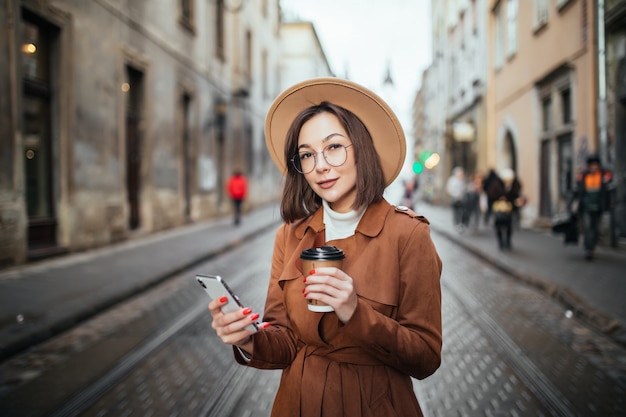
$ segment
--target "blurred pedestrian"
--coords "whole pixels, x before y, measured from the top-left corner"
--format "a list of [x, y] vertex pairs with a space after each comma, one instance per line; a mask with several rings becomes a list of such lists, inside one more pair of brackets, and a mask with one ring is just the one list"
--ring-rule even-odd
[[583, 242], [585, 253], [585, 258], [589, 260], [593, 259], [595, 250], [599, 237], [599, 226], [602, 214], [609, 209], [611, 204], [610, 197], [610, 188], [612, 184], [612, 171], [602, 168], [600, 159], [598, 155], [592, 154], [586, 160], [587, 166], [585, 170], [577, 175], [576, 187], [572, 196], [568, 204], [569, 211], [574, 201], [578, 200], [578, 214], [582, 221], [583, 231]]
[[499, 176], [502, 182], [495, 182], [492, 186], [493, 197], [496, 199], [492, 206], [492, 214], [494, 218], [494, 224], [499, 247], [502, 250], [506, 249], [511, 251], [512, 247], [513, 220], [515, 215], [519, 215], [520, 208], [523, 204], [523, 199], [521, 191], [522, 187], [513, 170], [508, 168], [502, 170]]
[[[406, 144], [400, 123], [388, 105], [374, 93], [357, 84], [336, 78], [320, 78], [303, 82], [289, 88], [274, 101], [267, 115], [265, 129], [268, 149], [275, 163], [286, 175], [280, 212], [285, 222], [276, 233], [270, 280], [261, 331], [253, 333], [244, 328], [259, 317], [248, 309], [226, 314], [221, 311], [222, 301], [214, 300], [208, 305], [213, 318], [212, 326], [224, 343], [233, 344], [236, 360], [242, 364], [263, 369], [284, 369], [272, 410], [272, 416], [422, 416], [410, 377], [421, 379], [431, 375], [440, 365], [442, 344], [440, 279], [442, 264], [431, 238], [428, 221], [407, 208], [391, 206], [383, 197], [384, 190], [397, 176], [405, 162]], [[337, 245], [345, 254], [342, 268], [318, 267], [310, 271], [302, 270], [301, 254], [303, 250], [324, 245]], [[307, 299], [322, 301], [334, 308], [333, 312], [312, 312], [307, 307]]]
[[499, 198], [499, 194], [504, 186], [504, 185], [494, 169], [490, 169], [487, 174], [484, 178], [482, 182], [482, 188], [484, 193], [486, 197], [486, 210], [484, 214], [484, 223], [486, 226], [490, 224], [493, 205], [494, 202]]
[[415, 210], [415, 197], [417, 190], [419, 186], [418, 177], [413, 177], [403, 181], [404, 185], [404, 192], [402, 201], [402, 205], [406, 206], [412, 210]]
[[475, 174], [467, 184], [467, 189], [465, 201], [464, 220], [467, 226], [473, 225], [475, 231], [480, 227], [481, 213], [480, 200], [482, 192], [482, 178], [479, 174]]
[[241, 170], [236, 169], [231, 177], [229, 178], [227, 186], [228, 193], [233, 203], [234, 213], [234, 224], [239, 226], [241, 219], [242, 205], [247, 195], [248, 189], [247, 181]]
[[458, 166], [453, 169], [452, 173], [447, 182], [446, 186], [446, 190], [451, 199], [451, 204], [453, 216], [453, 224], [458, 231], [463, 231], [466, 225], [465, 218], [465, 203], [467, 188], [465, 177], [464, 169]]

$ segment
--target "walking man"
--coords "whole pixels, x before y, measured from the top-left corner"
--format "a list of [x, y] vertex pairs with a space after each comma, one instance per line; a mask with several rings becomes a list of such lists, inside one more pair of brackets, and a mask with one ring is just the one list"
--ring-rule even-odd
[[610, 195], [609, 190], [612, 179], [612, 172], [602, 168], [598, 155], [590, 155], [587, 159], [587, 168], [582, 172], [578, 174], [576, 188], [568, 206], [569, 208], [574, 199], [578, 199], [578, 212], [582, 220], [583, 233], [585, 256], [587, 260], [593, 259], [595, 248], [598, 242], [599, 234], [599, 227], [602, 213], [610, 208]]

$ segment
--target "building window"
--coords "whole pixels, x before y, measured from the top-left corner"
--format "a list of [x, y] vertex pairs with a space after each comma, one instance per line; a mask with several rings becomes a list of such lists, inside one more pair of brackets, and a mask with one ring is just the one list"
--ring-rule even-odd
[[269, 96], [268, 79], [268, 56], [267, 51], [263, 50], [262, 55], [262, 63], [261, 61], [262, 69], [261, 67], [262, 73], [262, 94], [263, 98], [268, 98]]
[[179, 21], [182, 26], [189, 30], [193, 32], [194, 30], [194, 13], [193, 0], [179, 0]]
[[550, 97], [545, 97], [542, 101], [542, 127], [544, 132], [548, 132], [552, 130], [552, 119], [551, 115], [552, 111], [552, 101]]
[[494, 35], [495, 39], [494, 64], [496, 69], [501, 68], [504, 62], [503, 25], [502, 18], [503, 18], [501, 10], [502, 6], [500, 5], [503, 3], [499, 3], [494, 10], [494, 20], [495, 26]]
[[549, 15], [549, 0], [535, 0], [535, 25], [536, 29], [540, 28], [547, 24]]
[[572, 91], [568, 88], [562, 90], [560, 94], [561, 98], [562, 118], [562, 123], [565, 125], [572, 123], [572, 111], [571, 92]]
[[471, 0], [471, 11], [472, 25], [471, 30], [472, 28], [472, 34], [476, 35], [478, 33], [478, 29], [477, 18], [478, 20], [477, 9], [476, 0]]
[[224, 30], [224, 14], [225, 16], [224, 1], [222, 0], [216, 0], [215, 19], [215, 26], [216, 34], [215, 32], [216, 46], [216, 55], [221, 61], [225, 60]]
[[573, 0], [557, 0], [556, 4], [557, 8], [557, 10], [561, 11], [564, 8], [569, 4], [572, 3]]
[[509, 0], [507, 4], [507, 55], [510, 56], [514, 55], [517, 51], [517, 36], [518, 26], [517, 22], [518, 16], [518, 0]]
[[250, 83], [252, 79], [252, 72], [253, 52], [252, 33], [249, 29], [246, 33], [245, 40], [246, 55], [245, 70], [246, 83]]

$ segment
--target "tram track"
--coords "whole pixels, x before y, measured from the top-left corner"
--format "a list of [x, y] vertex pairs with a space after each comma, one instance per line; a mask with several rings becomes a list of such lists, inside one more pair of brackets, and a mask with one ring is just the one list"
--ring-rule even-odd
[[[196, 337], [200, 340], [192, 345], [207, 343], [219, 354], [220, 361], [229, 366], [221, 366], [217, 375], [203, 375], [208, 379], [219, 382], [193, 400], [198, 403], [196, 415], [213, 415], [213, 410], [226, 410], [235, 406], [224, 400], [236, 394], [233, 382], [250, 370], [233, 363], [231, 350], [220, 342], [210, 327], [210, 316], [207, 310], [208, 296], [194, 280], [196, 273], [219, 273], [226, 277], [229, 283], [249, 305], [257, 310], [262, 307], [265, 288], [264, 279], [269, 275], [269, 263], [273, 231], [268, 230], [217, 257], [182, 271], [164, 282], [98, 315], [76, 327], [0, 365], [0, 408], [4, 417], [76, 416], [91, 415], [91, 409], [139, 369], [146, 369], [148, 361], [179, 341]], [[246, 261], [245, 251], [260, 252]], [[255, 276], [255, 285], [250, 286], [247, 280]], [[170, 397], [177, 401], [179, 396], [173, 393]], [[129, 393], [128, 401], [134, 400]], [[227, 389], [233, 391], [226, 396]]]
[[[187, 291], [199, 292], [200, 296], [198, 301], [164, 326], [156, 333], [126, 355], [101, 377], [80, 392], [53, 413], [51, 417], [66, 417], [81, 416], [107, 395], [127, 377], [143, 365], [149, 357], [173, 342], [178, 337], [183, 337], [185, 332], [194, 333], [192, 327], [199, 322], [208, 322], [207, 297], [195, 282], [195, 274], [200, 270], [204, 271], [211, 266], [206, 264], [183, 272], [175, 279], [190, 281]], [[215, 385], [209, 394], [200, 399], [196, 408], [199, 416], [227, 416], [235, 407], [237, 402], [246, 390], [246, 384], [240, 382], [249, 380], [245, 377], [251, 370], [236, 364], [232, 360], [230, 366], [225, 367], [224, 372], [215, 376], [219, 383]], [[239, 293], [243, 300], [259, 305], [262, 299], [255, 297], [250, 288], [246, 289], [245, 280], [255, 268], [265, 268], [265, 262], [248, 263], [246, 270], [235, 268], [226, 268], [228, 281]], [[225, 259], [217, 263], [220, 265], [224, 264], [237, 265], [228, 262], [227, 258], [234, 255], [224, 254]], [[223, 351], [230, 351], [229, 347], [220, 344], [219, 348]], [[209, 337], [216, 339], [214, 333], [209, 333]], [[214, 265], [215, 268], [225, 270], [222, 266]]]
[[[493, 341], [503, 355], [506, 361], [524, 383], [551, 412], [553, 417], [572, 417], [580, 415], [573, 410], [565, 395], [547, 378], [524, 352], [508, 335], [499, 324], [484, 311], [483, 306], [474, 296], [472, 289], [462, 283], [455, 287], [444, 284], [456, 300], [467, 312], [467, 316], [472, 318], [475, 322]], [[459, 287], [463, 286], [462, 291]]]
[[94, 383], [82, 391], [66, 404], [51, 415], [51, 417], [67, 417], [79, 415], [84, 410], [112, 388], [137, 365], [154, 351], [166, 343], [172, 337], [181, 331], [193, 321], [197, 319], [201, 314], [206, 312], [206, 306], [198, 305], [191, 308], [162, 332], [153, 337], [141, 346], [131, 352], [118, 362], [119, 363]]
[[[262, 309], [269, 272], [272, 233], [266, 233], [211, 261], [183, 272], [169, 281], [132, 301], [111, 311], [106, 325], [99, 325], [100, 338], [92, 341], [94, 348], [82, 351], [82, 357], [102, 353], [103, 339], [114, 339], [131, 348], [124, 354], [109, 358], [110, 365], [71, 395], [58, 401], [52, 412], [7, 414], [7, 416], [101, 417], [130, 415], [217, 416], [268, 414], [280, 374], [243, 367], [233, 361], [231, 348], [223, 345], [211, 329], [206, 296], [193, 280], [196, 273], [221, 273], [245, 302], [258, 312]], [[453, 245], [442, 242], [438, 245], [445, 262], [442, 286], [444, 300], [444, 362], [435, 375], [416, 384], [415, 389], [427, 416], [476, 415], [506, 407], [518, 410], [517, 415], [568, 416], [591, 415], [616, 415], [608, 413], [584, 413], [591, 407], [607, 401], [604, 397], [593, 400], [562, 384], [558, 377], [578, 382], [570, 375], [554, 376], [557, 372], [546, 367], [537, 348], [537, 339], [549, 334], [521, 310], [540, 306], [545, 317], [564, 317], [554, 301], [508, 277]], [[606, 390], [601, 396], [620, 396], [619, 386], [610, 386], [608, 377], [602, 383]], [[580, 366], [580, 359], [569, 361], [582, 370], [575, 378], [585, 378], [590, 365]], [[549, 346], [551, 355], [572, 355], [565, 347]], [[132, 337], [140, 342], [129, 343], [123, 339]], [[116, 327], [114, 332], [107, 331], [106, 327]], [[80, 368], [82, 362], [70, 366]]]

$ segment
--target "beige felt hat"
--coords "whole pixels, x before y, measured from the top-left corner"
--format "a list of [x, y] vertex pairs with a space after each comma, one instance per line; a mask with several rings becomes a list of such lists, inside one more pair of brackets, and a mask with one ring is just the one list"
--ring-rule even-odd
[[374, 144], [381, 161], [387, 186], [398, 176], [404, 163], [406, 152], [406, 142], [403, 130], [397, 117], [388, 105], [377, 95], [368, 89], [353, 82], [337, 78], [315, 78], [296, 84], [282, 92], [274, 101], [267, 114], [265, 124], [265, 133], [268, 150], [274, 162], [282, 172], [286, 174], [287, 168], [284, 153], [286, 138], [289, 127], [298, 114], [305, 109], [325, 101], [338, 105], [350, 111], [360, 118], [367, 128], [373, 139]]

